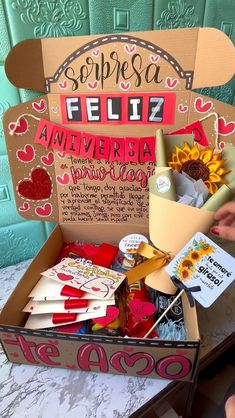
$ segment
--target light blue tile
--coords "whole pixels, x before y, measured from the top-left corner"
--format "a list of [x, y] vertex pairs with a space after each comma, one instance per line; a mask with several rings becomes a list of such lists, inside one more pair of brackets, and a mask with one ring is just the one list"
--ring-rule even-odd
[[8, 156], [0, 156], [0, 226], [4, 226], [24, 221], [24, 219], [18, 214], [16, 210], [15, 201], [12, 182], [9, 167]]
[[12, 265], [24, 260], [34, 257], [40, 249], [46, 239], [44, 227], [42, 222], [32, 221], [27, 221], [22, 223], [12, 225], [0, 228], [0, 268], [10, 265]]

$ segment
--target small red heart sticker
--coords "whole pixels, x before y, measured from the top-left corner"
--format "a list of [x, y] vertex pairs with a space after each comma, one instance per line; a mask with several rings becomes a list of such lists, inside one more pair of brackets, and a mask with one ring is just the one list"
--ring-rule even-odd
[[73, 279], [74, 277], [74, 276], [63, 273], [58, 273], [57, 276], [61, 281], [68, 281]]

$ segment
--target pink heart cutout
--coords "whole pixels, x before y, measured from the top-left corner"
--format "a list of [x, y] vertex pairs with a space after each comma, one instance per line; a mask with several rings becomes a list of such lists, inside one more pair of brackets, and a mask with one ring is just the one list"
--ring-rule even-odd
[[65, 173], [61, 176], [57, 176], [56, 178], [58, 183], [62, 185], [67, 185], [69, 183], [70, 179], [70, 175], [67, 173]]
[[68, 85], [68, 84], [67, 80], [63, 80], [65, 81], [58, 82], [60, 83], [58, 84], [60, 89], [67, 89]]
[[61, 281], [69, 281], [75, 278], [74, 277], [74, 276], [63, 273], [58, 273], [57, 276]]
[[131, 46], [127, 44], [124, 46], [125, 51], [129, 54], [132, 54], [136, 49], [136, 45], [133, 45]]
[[123, 91], [126, 91], [130, 88], [131, 84], [130, 82], [121, 82], [120, 81], [119, 86]]
[[93, 82], [88, 82], [87, 85], [88, 88], [92, 90], [95, 90], [97, 88], [99, 84], [97, 80], [96, 80], [92, 83]]
[[41, 99], [39, 103], [37, 102], [33, 102], [32, 104], [32, 108], [36, 111], [40, 113], [43, 113], [46, 109], [46, 103], [44, 99]]
[[37, 215], [45, 217], [50, 216], [53, 210], [52, 207], [53, 206], [49, 203], [47, 203], [43, 206], [36, 207], [35, 212]]
[[152, 55], [151, 53], [150, 57], [150, 61], [153, 63], [157, 63], [159, 61], [160, 57], [159, 55]]
[[19, 149], [16, 154], [17, 154], [18, 159], [23, 162], [28, 163], [34, 160], [35, 156], [34, 148], [30, 145], [28, 144], [27, 143], [23, 149]]
[[210, 101], [205, 102], [204, 103], [203, 98], [199, 97], [195, 99], [194, 104], [195, 110], [200, 113], [205, 113], [209, 112], [212, 108], [213, 107], [213, 103]]
[[119, 310], [117, 307], [113, 306], [108, 306], [107, 310], [106, 311], [106, 316], [97, 318], [93, 318], [92, 321], [94, 323], [96, 323], [104, 327], [112, 322], [117, 318], [119, 314]]
[[24, 202], [22, 206], [18, 208], [20, 210], [18, 211], [24, 212], [28, 211], [30, 207], [30, 206], [28, 202]]
[[54, 156], [53, 152], [49, 152], [46, 156], [42, 156], [41, 159], [41, 161], [44, 165], [49, 166], [53, 165], [54, 161]]
[[188, 110], [188, 106], [187, 105], [179, 104], [178, 107], [178, 111], [181, 113], [186, 113]]
[[98, 57], [100, 53], [100, 49], [98, 48], [97, 48], [93, 50], [92, 53], [93, 56]]
[[146, 317], [150, 316], [154, 313], [156, 309], [153, 303], [149, 302], [144, 302], [137, 298], [130, 301], [129, 306], [131, 310], [133, 315], [139, 320], [140, 320]]
[[60, 159], [64, 159], [66, 155], [66, 152], [64, 151], [60, 152], [57, 152], [57, 154]]

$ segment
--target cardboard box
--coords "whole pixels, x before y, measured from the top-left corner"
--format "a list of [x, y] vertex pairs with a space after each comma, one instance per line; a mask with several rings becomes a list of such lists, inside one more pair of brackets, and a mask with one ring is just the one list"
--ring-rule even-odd
[[198, 359], [200, 343], [197, 320], [196, 309], [189, 306], [188, 299], [184, 296], [182, 300], [187, 334], [187, 341], [172, 341], [132, 339], [91, 335], [72, 335], [25, 329], [24, 324], [28, 314], [21, 312], [28, 300], [28, 295], [39, 279], [40, 272], [55, 264], [64, 241], [70, 241], [76, 238], [85, 239], [89, 242], [99, 242], [106, 241], [114, 243], [127, 233], [137, 231], [133, 229], [121, 228], [117, 226], [113, 228], [101, 226], [91, 228], [61, 224], [54, 231], [30, 266], [7, 302], [0, 315], [0, 336], [3, 348], [9, 360], [13, 362], [47, 366], [71, 368], [85, 371], [106, 372], [139, 376], [191, 381], [194, 376]]
[[192, 88], [226, 83], [234, 73], [234, 49], [230, 40], [221, 32], [214, 29], [194, 28], [189, 29], [81, 37], [24, 41], [13, 48], [6, 62], [6, 74], [16, 86], [43, 91], [46, 95], [10, 109], [4, 116], [4, 127], [17, 207], [20, 214], [29, 219], [59, 221], [59, 226], [55, 230], [29, 268], [6, 304], [0, 316], [0, 334], [3, 347], [9, 360], [15, 362], [152, 377], [183, 380], [193, 380], [198, 360], [200, 343], [195, 308], [190, 308], [187, 298], [183, 295], [183, 306], [187, 337], [186, 341], [169, 341], [114, 338], [99, 336], [79, 336], [40, 331], [34, 331], [23, 328], [27, 315], [21, 312], [28, 300], [28, 295], [39, 279], [41, 272], [55, 264], [63, 242], [69, 242], [77, 239], [97, 243], [105, 241], [116, 244], [124, 235], [135, 232], [148, 234], [148, 178], [155, 172], [155, 131], [161, 126], [166, 133], [191, 125], [187, 133], [194, 133], [196, 124], [201, 136], [209, 144], [219, 146], [223, 141], [234, 142], [235, 123], [232, 119], [234, 112], [233, 107], [193, 92]]

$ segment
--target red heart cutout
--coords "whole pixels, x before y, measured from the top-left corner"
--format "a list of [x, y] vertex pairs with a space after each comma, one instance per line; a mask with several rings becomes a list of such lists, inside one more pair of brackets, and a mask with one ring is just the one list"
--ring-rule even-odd
[[199, 97], [195, 99], [194, 106], [196, 111], [200, 113], [206, 113], [212, 109], [213, 105], [214, 104], [210, 101], [203, 101], [203, 98]]
[[112, 322], [117, 318], [119, 314], [119, 310], [117, 307], [113, 306], [108, 306], [106, 312], [106, 316], [102, 317], [94, 318], [92, 320], [93, 323], [96, 323], [104, 327]]
[[225, 136], [229, 135], [233, 133], [235, 129], [235, 123], [234, 121], [228, 122], [227, 123], [224, 117], [219, 117], [218, 120], [218, 133], [223, 136]]
[[175, 78], [175, 79], [171, 77], [167, 77], [165, 82], [165, 86], [171, 89], [175, 88], [178, 85], [179, 81], [179, 80]]
[[74, 276], [63, 273], [58, 273], [57, 276], [61, 281], [68, 281], [73, 279], [74, 277]]
[[51, 181], [47, 171], [41, 168], [36, 168], [32, 170], [31, 175], [31, 180], [25, 180], [20, 182], [18, 186], [18, 191], [20, 195], [28, 199], [33, 200], [38, 200], [47, 199], [50, 197], [51, 193]]
[[49, 166], [51, 166], [54, 162], [54, 156], [53, 152], [50, 152], [46, 155], [41, 157], [41, 162], [46, 165]]
[[18, 121], [17, 125], [15, 122], [11, 122], [8, 126], [10, 133], [23, 134], [28, 130], [28, 124], [25, 118], [23, 117], [21, 117]]
[[95, 90], [97, 88], [99, 84], [97, 80], [96, 80], [92, 83], [93, 82], [88, 82], [87, 85], [88, 88], [92, 90]]
[[129, 306], [131, 310], [133, 315], [139, 320], [140, 320], [151, 315], [155, 312], [156, 309], [153, 303], [149, 302], [145, 302], [140, 300], [141, 299], [135, 298], [137, 299], [133, 299], [129, 302]]
[[53, 210], [52, 205], [49, 203], [44, 204], [46, 205], [40, 206], [35, 208], [35, 212], [38, 216], [42, 216], [46, 217], [50, 216]]
[[40, 113], [43, 113], [46, 109], [46, 103], [44, 99], [41, 99], [39, 103], [37, 102], [33, 102], [32, 104], [32, 108], [36, 111]]

